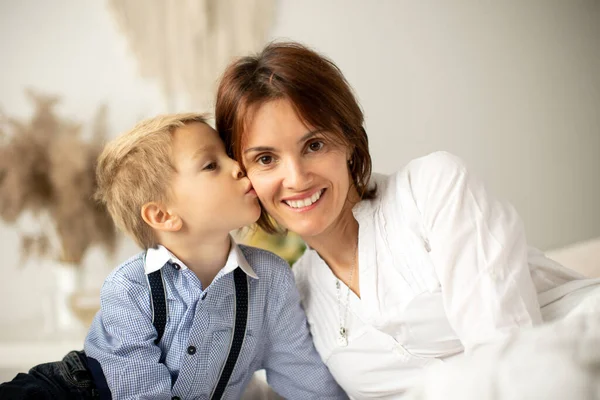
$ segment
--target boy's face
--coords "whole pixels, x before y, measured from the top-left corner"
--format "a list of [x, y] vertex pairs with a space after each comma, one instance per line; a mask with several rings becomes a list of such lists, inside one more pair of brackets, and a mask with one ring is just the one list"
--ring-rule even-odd
[[203, 123], [193, 123], [177, 129], [173, 133], [172, 151], [173, 163], [176, 169], [172, 185], [172, 197], [168, 207], [183, 220], [183, 229], [189, 233], [202, 235], [211, 234], [221, 235], [255, 222], [260, 215], [260, 209], [256, 194], [247, 177], [243, 177], [238, 164], [227, 156], [224, 146], [215, 130]]

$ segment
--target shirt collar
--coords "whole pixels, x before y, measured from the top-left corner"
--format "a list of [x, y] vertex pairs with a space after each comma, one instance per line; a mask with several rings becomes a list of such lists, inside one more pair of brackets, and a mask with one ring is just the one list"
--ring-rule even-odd
[[370, 221], [373, 219], [373, 215], [380, 202], [376, 200], [381, 198], [382, 193], [387, 177], [384, 175], [376, 173], [372, 173], [368, 188], [371, 190], [377, 188], [377, 199], [367, 200], [362, 200], [355, 204], [352, 210], [353, 215], [360, 225], [365, 221]]
[[249, 276], [255, 279], [260, 279], [248, 262], [239, 246], [231, 236], [230, 238], [231, 242], [231, 246], [228, 258], [224, 268], [223, 269], [224, 274], [231, 272], [238, 266]]
[[[144, 269], [147, 275], [160, 269], [169, 262], [178, 264], [182, 270], [187, 269], [187, 266], [165, 247], [159, 244], [156, 248], [149, 248], [146, 252]], [[247, 275], [255, 279], [259, 279], [255, 272], [246, 259], [241, 249], [234, 239], [230, 236], [231, 244], [228, 257], [224, 266], [221, 271], [221, 275], [223, 275], [233, 271], [239, 266]]]

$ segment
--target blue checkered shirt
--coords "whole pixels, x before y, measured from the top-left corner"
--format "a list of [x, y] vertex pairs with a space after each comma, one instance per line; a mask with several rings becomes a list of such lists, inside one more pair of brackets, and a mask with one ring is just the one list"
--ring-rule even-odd
[[[105, 281], [101, 293], [101, 307], [92, 324], [85, 342], [85, 353], [99, 361], [114, 399], [168, 399], [175, 396], [184, 399], [209, 399], [227, 357], [232, 336], [234, 321], [235, 291], [232, 271], [239, 266], [249, 277], [249, 307], [246, 334], [238, 360], [223, 397], [225, 399], [239, 399], [255, 370], [265, 369], [268, 383], [281, 396], [291, 399], [347, 399], [321, 360], [313, 344], [292, 273], [286, 262], [273, 254], [263, 250], [235, 244], [232, 240], [231, 250], [226, 264], [207, 288], [203, 288], [197, 276], [163, 246], [143, 252], [133, 257], [114, 270]], [[158, 335], [152, 323], [152, 308], [147, 274], [161, 268], [167, 299], [168, 316], [164, 334], [158, 345], [153, 344]]]

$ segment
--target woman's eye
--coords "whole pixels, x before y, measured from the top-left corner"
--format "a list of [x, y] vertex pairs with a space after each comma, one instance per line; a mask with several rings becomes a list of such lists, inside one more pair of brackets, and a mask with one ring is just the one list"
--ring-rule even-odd
[[324, 142], [322, 141], [314, 141], [309, 144], [308, 147], [310, 151], [314, 152], [318, 151], [322, 149], [324, 145]]
[[217, 167], [217, 163], [215, 162], [211, 162], [203, 167], [203, 170], [211, 171], [216, 169]]
[[273, 160], [272, 156], [267, 155], [263, 155], [258, 158], [258, 163], [262, 165], [267, 165], [271, 164]]

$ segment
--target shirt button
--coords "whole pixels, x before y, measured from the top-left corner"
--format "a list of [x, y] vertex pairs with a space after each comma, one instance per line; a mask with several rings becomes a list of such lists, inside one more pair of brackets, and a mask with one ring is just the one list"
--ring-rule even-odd
[[498, 280], [498, 276], [495, 270], [492, 269], [489, 273], [491, 278], [493, 281], [497, 281]]
[[395, 337], [398, 342], [402, 342], [405, 341], [405, 340], [408, 335], [407, 328], [404, 324], [400, 324], [402, 325], [399, 325], [395, 333]]
[[196, 348], [193, 346], [189, 346], [187, 349], [187, 353], [191, 355], [194, 355], [196, 352]]
[[406, 350], [399, 344], [398, 344], [394, 346], [394, 352], [401, 357], [402, 361], [408, 361], [410, 358], [410, 356]]
[[180, 268], [181, 268], [179, 264], [175, 263], [173, 263], [173, 268], [176, 270], [180, 270]]
[[202, 300], [205, 300], [207, 296], [207, 292], [204, 292], [201, 297]]

